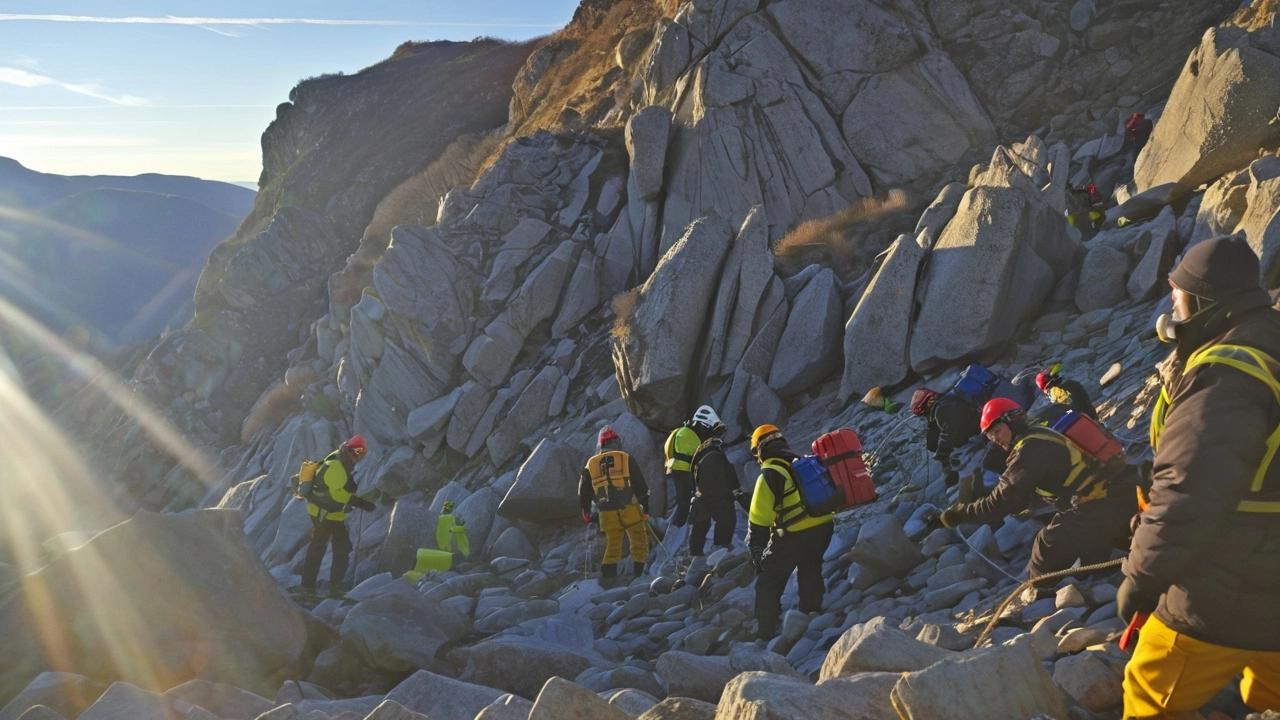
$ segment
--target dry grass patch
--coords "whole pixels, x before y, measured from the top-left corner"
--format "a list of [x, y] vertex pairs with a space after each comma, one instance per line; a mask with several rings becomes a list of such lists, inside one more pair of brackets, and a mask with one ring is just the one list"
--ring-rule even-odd
[[861, 199], [845, 209], [826, 217], [807, 221], [798, 225], [772, 246], [775, 257], [789, 275], [813, 263], [818, 263], [840, 270], [851, 270], [858, 250], [858, 241], [850, 231], [858, 225], [906, 209], [908, 202], [907, 194], [901, 190], [895, 189], [882, 196]]
[[625, 343], [631, 335], [631, 325], [639, 298], [641, 288], [637, 287], [617, 295], [611, 300], [610, 307], [615, 316], [614, 324], [611, 333], [612, 337], [621, 342]]

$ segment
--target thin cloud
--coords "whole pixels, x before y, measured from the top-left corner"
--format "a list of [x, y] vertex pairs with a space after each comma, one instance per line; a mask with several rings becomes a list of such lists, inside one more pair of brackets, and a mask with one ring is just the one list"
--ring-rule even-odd
[[269, 25], [394, 26], [493, 27], [534, 28], [548, 28], [559, 26], [546, 23], [480, 22], [441, 22], [389, 20], [331, 19], [309, 18], [244, 18], [220, 17], [141, 16], [114, 17], [82, 15], [0, 13], [0, 21], [31, 21], [85, 23], [176, 25], [195, 26], [224, 26], [228, 25], [261, 27]]
[[145, 98], [129, 95], [111, 95], [95, 84], [82, 84], [66, 82], [18, 68], [0, 66], [0, 84], [5, 84], [29, 88], [48, 86], [59, 87], [67, 91], [104, 101], [121, 106], [140, 106], [149, 104]]

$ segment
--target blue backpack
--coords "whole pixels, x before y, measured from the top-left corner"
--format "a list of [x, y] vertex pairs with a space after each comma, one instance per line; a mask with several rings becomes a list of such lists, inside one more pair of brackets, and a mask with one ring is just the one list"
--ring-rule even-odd
[[1001, 382], [1000, 378], [982, 365], [976, 364], [971, 364], [964, 369], [952, 389], [953, 393], [975, 407], [982, 407], [995, 393]]
[[805, 456], [791, 462], [801, 500], [807, 514], [812, 517], [818, 517], [836, 512], [846, 506], [846, 498], [844, 490], [836, 484], [827, 468], [819, 457], [813, 456]]

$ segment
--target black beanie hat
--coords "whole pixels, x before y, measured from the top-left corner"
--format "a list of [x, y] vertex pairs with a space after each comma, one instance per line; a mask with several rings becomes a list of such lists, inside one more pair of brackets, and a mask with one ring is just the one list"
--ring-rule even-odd
[[1182, 260], [1169, 276], [1170, 281], [1179, 289], [1211, 301], [1215, 301], [1260, 288], [1260, 266], [1259, 259], [1245, 239], [1235, 235], [1215, 237], [1197, 244], [1186, 252]]

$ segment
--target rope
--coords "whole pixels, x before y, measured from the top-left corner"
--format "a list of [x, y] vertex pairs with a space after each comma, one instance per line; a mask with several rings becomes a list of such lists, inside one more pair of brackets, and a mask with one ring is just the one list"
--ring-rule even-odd
[[1010, 603], [1026, 589], [1039, 582], [1045, 580], [1104, 569], [1121, 565], [1125, 558], [1117, 558], [1117, 559], [1101, 563], [1053, 572], [1033, 577], [1022, 583], [997, 607], [993, 615], [973, 646], [978, 648], [988, 637], [998, 623], [1001, 615]]
[[998, 564], [986, 556], [975, 546], [957, 529], [955, 534], [959, 535], [963, 542], [981, 558], [1001, 573], [1014, 582], [1022, 582], [1019, 578], [1009, 573]]

